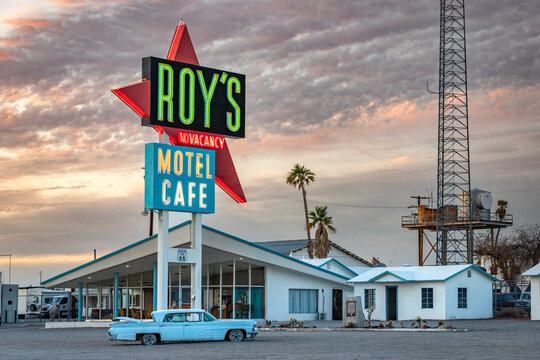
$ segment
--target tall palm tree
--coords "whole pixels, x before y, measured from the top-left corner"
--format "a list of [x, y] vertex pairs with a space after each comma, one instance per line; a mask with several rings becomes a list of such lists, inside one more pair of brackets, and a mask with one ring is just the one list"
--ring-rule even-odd
[[307, 249], [310, 260], [313, 258], [313, 250], [311, 237], [310, 233], [307, 204], [305, 187], [315, 180], [315, 174], [310, 170], [304, 166], [300, 166], [299, 164], [295, 164], [293, 168], [290, 170], [286, 179], [286, 183], [291, 185], [301, 191], [303, 199], [305, 216], [306, 228], [308, 240], [308, 247]]
[[317, 227], [315, 235], [315, 257], [320, 258], [326, 258], [331, 249], [328, 235], [328, 231], [335, 233], [337, 231], [333, 225], [333, 218], [327, 214], [327, 206], [322, 207], [316, 207], [314, 211], [309, 212], [309, 217], [310, 221], [309, 226], [310, 228]]

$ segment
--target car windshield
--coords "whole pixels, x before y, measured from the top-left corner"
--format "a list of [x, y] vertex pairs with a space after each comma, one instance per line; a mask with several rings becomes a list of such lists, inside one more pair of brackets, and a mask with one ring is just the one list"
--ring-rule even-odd
[[502, 297], [503, 300], [515, 300], [515, 299], [514, 295], [510, 294], [503, 294]]

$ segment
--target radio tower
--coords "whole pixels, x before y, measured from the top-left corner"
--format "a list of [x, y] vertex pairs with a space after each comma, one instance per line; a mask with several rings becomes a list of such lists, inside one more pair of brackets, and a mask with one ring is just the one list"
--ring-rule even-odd
[[[473, 262], [473, 230], [489, 230], [488, 236], [492, 244], [496, 243], [500, 230], [513, 225], [513, 216], [509, 214], [502, 215], [490, 212], [491, 204], [491, 193], [478, 189], [471, 190], [470, 175], [467, 83], [464, 0], [440, 0], [440, 46], [439, 69], [439, 92], [427, 91], [439, 95], [438, 134], [437, 205], [435, 210], [430, 206], [421, 204], [421, 200], [432, 199], [419, 196], [414, 196], [418, 204], [410, 207], [419, 209], [416, 213], [402, 217], [402, 228], [418, 231], [418, 266], [431, 265], [434, 256], [436, 265], [466, 264]], [[429, 232], [436, 232], [436, 239], [430, 239]], [[491, 267], [492, 274], [496, 274], [496, 267]], [[497, 236], [493, 234], [497, 228]]]
[[438, 146], [438, 164], [437, 181], [436, 264], [442, 265], [472, 263], [473, 257], [473, 232], [471, 218], [469, 141], [466, 54], [465, 25], [465, 0], [440, 0], [440, 36], [439, 81]]

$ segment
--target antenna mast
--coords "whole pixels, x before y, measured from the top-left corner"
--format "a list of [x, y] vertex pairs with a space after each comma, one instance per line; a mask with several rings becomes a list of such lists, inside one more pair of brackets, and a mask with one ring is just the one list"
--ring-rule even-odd
[[471, 220], [469, 141], [467, 78], [466, 61], [465, 16], [464, 0], [440, 0], [440, 41], [439, 74], [438, 155], [437, 188], [437, 218], [436, 265], [442, 265], [472, 263], [473, 257], [473, 232]]

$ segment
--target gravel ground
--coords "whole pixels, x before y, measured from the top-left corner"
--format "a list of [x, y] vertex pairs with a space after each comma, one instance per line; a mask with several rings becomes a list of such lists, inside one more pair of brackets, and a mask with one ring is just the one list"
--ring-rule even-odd
[[[106, 329], [45, 329], [39, 324], [5, 325], [0, 327], [0, 359], [144, 359], [165, 358], [182, 359], [186, 358], [213, 359], [356, 359], [364, 358], [377, 359], [489, 359], [502, 358], [537, 359], [540, 352], [540, 322], [513, 320], [463, 320], [447, 322], [457, 328], [468, 328], [468, 332], [310, 332], [260, 332], [256, 340], [237, 344], [225, 342], [187, 343], [165, 344], [151, 347], [139, 345], [133, 342], [108, 342]], [[322, 327], [339, 324], [337, 322], [314, 322], [310, 324]], [[403, 322], [407, 326], [411, 322]]]

